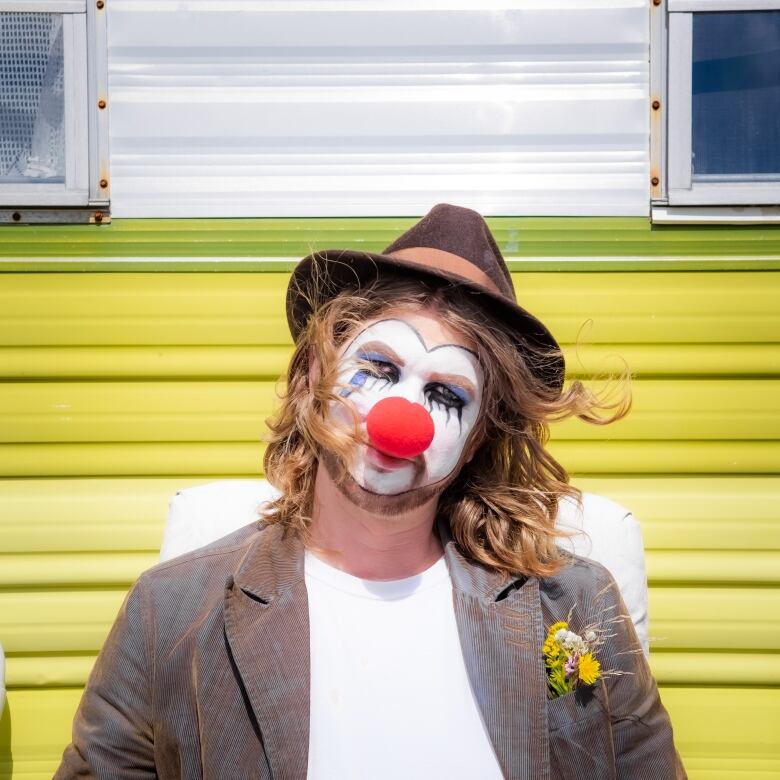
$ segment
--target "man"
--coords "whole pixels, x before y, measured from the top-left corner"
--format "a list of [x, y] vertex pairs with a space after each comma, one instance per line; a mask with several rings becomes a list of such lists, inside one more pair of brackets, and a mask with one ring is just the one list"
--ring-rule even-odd
[[[144, 573], [130, 591], [89, 679], [57, 777], [480, 778], [684, 778], [668, 718], [613, 579], [600, 565], [558, 551], [553, 511], [560, 495], [576, 493], [563, 469], [545, 451], [546, 420], [560, 413], [586, 415], [599, 404], [577, 382], [564, 394], [561, 350], [545, 326], [517, 304], [508, 271], [485, 221], [475, 212], [441, 203], [381, 254], [332, 249], [308, 257], [297, 266], [288, 288], [288, 319], [296, 344], [283, 401], [264, 457], [267, 477], [281, 492], [260, 522]], [[605, 674], [565, 695], [548, 699], [548, 673], [541, 653], [548, 632], [559, 621], [601, 640], [594, 653]]]

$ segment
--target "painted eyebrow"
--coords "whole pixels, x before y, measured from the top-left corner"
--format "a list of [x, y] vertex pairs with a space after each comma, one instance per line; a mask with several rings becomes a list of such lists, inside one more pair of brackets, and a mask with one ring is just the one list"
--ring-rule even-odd
[[367, 353], [373, 351], [377, 351], [382, 353], [397, 364], [402, 367], [405, 365], [399, 356], [387, 345], [383, 341], [373, 340], [360, 345], [358, 351], [362, 353]]

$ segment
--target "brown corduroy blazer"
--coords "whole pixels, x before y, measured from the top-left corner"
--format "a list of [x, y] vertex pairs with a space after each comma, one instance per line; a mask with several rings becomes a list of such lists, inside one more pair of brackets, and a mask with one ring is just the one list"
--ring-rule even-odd
[[[307, 775], [310, 671], [308, 606], [303, 567], [303, 546], [296, 536], [261, 521], [247, 526], [217, 542], [157, 566], [142, 574], [129, 592], [92, 671], [74, 719], [73, 734], [55, 778], [272, 778], [276, 780], [304, 780]], [[614, 581], [601, 565], [573, 555], [559, 574], [545, 579], [504, 576], [467, 560], [453, 541], [446, 523], [438, 525], [452, 582], [454, 607], [465, 665], [491, 741], [505, 777], [513, 780], [570, 778], [652, 780], [687, 777], [674, 746], [670, 722]], [[572, 694], [548, 701], [541, 647], [548, 628], [571, 613], [572, 630], [622, 614], [598, 654], [603, 668], [625, 672], [599, 681], [587, 702]]]

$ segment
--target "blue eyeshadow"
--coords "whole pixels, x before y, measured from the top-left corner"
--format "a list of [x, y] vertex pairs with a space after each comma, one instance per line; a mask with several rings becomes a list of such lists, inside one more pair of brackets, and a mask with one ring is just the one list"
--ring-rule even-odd
[[372, 352], [362, 352], [358, 354], [358, 358], [364, 360], [374, 360], [378, 361], [391, 363], [387, 356], [380, 353]]
[[465, 404], [470, 401], [470, 397], [468, 393], [463, 389], [456, 385], [448, 384], [444, 384]]

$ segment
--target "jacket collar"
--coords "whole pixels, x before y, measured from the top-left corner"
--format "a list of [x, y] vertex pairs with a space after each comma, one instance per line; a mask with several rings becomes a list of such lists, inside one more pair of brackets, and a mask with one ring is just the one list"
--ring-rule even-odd
[[549, 780], [550, 764], [547, 722], [546, 674], [541, 651], [544, 631], [538, 578], [504, 574], [470, 561], [460, 551], [452, 536], [448, 523], [440, 518], [438, 528], [453, 586], [453, 602], [465, 667], [489, 736], [504, 776], [511, 780]]
[[498, 600], [506, 591], [525, 579], [503, 574], [472, 562], [461, 553], [452, 535], [449, 524], [439, 515], [437, 521], [437, 528], [444, 551], [445, 559], [453, 585], [454, 589], [469, 595], [492, 603]]
[[[248, 549], [234, 575], [227, 581], [224, 608], [226, 637], [261, 733], [263, 743], [274, 780], [293, 780], [307, 776], [310, 706], [310, 637], [307, 593], [305, 588], [303, 546], [298, 536], [277, 525], [259, 524], [258, 536]], [[440, 519], [437, 525], [453, 587], [453, 602], [465, 667], [499, 763], [506, 778], [549, 778], [545, 679], [541, 653], [543, 630], [537, 579], [504, 575], [467, 560], [458, 549], [446, 522]]]
[[257, 524], [259, 532], [247, 551], [233, 577], [235, 585], [247, 594], [262, 602], [270, 604], [278, 600], [304, 580], [304, 546], [297, 535], [278, 524], [266, 524], [261, 522]]
[[300, 780], [307, 775], [309, 731], [310, 661], [308, 604], [303, 575], [303, 547], [293, 534], [284, 534], [282, 526], [258, 524], [259, 532], [243, 557], [237, 571], [227, 579], [223, 611], [226, 637], [231, 655], [259, 729], [264, 751], [274, 780]]

